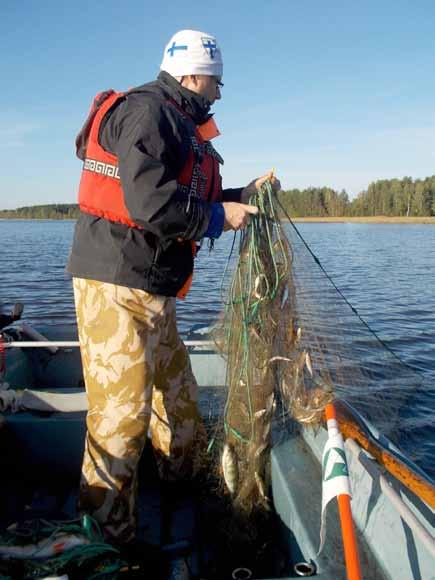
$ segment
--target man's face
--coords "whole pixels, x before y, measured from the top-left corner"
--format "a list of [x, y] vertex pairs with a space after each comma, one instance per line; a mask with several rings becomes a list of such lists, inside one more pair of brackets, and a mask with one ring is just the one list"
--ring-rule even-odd
[[199, 94], [209, 101], [211, 105], [217, 100], [221, 99], [221, 94], [220, 90], [223, 85], [221, 82], [221, 77], [204, 75], [195, 75], [191, 77], [193, 82], [189, 83], [188, 88]]

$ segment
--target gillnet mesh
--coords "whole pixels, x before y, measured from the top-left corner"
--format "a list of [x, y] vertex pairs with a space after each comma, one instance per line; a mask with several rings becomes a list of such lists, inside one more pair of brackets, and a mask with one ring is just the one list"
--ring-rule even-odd
[[[370, 420], [373, 425], [394, 444], [404, 446], [406, 430], [402, 429], [401, 413], [409, 396], [421, 383], [420, 376], [396, 357], [365, 323], [333, 284], [295, 227], [283, 226], [279, 217], [279, 202], [267, 182], [262, 191], [251, 198], [250, 203], [258, 205], [259, 213], [239, 237], [239, 258], [229, 286], [223, 314], [215, 332], [215, 342], [227, 361], [227, 393], [222, 422], [221, 471], [235, 506], [243, 513], [249, 514], [255, 509], [269, 507], [267, 461], [272, 439], [272, 427], [277, 423], [282, 427], [297, 423], [316, 427], [322, 422], [325, 405], [335, 398], [346, 402]], [[408, 448], [405, 453], [413, 460], [412, 451]]]

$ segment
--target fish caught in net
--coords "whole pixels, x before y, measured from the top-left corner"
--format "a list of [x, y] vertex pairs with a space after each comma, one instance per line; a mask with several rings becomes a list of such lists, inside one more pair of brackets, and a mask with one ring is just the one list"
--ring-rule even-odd
[[303, 331], [297, 322], [293, 273], [293, 254], [279, 218], [277, 203], [269, 183], [260, 192], [251, 198], [251, 202], [259, 207], [259, 215], [253, 219], [240, 240], [239, 260], [230, 285], [224, 315], [215, 333], [216, 344], [227, 359], [227, 386], [228, 390], [223, 419], [224, 439], [221, 462], [225, 482], [236, 506], [247, 513], [251, 512], [254, 506], [268, 507], [267, 484], [267, 461], [271, 443], [271, 426], [277, 413], [285, 420], [286, 414], [303, 423], [318, 423], [326, 403], [332, 399], [332, 386], [327, 377], [314, 375], [309, 351], [302, 347], [301, 338]]
[[268, 459], [275, 425], [286, 426], [296, 424], [317, 428], [323, 420], [325, 406], [334, 399], [345, 401], [368, 418], [377, 429], [397, 445], [403, 445], [402, 413], [406, 401], [421, 384], [419, 375], [397, 358], [364, 322], [338, 291], [292, 223], [281, 222], [282, 207], [267, 181], [260, 191], [251, 197], [250, 203], [258, 206], [259, 212], [239, 236], [239, 256], [229, 286], [223, 314], [214, 332], [214, 339], [227, 364], [227, 391], [220, 434], [215, 435], [214, 440], [221, 439], [220, 465], [225, 484], [238, 511], [247, 514], [260, 508], [268, 510]]

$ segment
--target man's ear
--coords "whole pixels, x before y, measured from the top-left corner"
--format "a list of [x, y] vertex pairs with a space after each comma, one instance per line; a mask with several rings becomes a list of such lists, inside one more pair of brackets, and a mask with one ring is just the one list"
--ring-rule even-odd
[[198, 75], [183, 75], [181, 85], [187, 89], [195, 91], [198, 85]]
[[191, 83], [194, 75], [182, 75], [184, 76], [180, 77], [180, 84], [184, 86], [189, 86]]

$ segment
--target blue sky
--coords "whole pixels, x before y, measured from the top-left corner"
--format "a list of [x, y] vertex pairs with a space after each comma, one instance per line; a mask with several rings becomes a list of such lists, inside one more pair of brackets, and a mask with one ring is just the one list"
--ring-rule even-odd
[[74, 140], [96, 92], [111, 87], [122, 90], [156, 78], [165, 44], [176, 30], [190, 27], [217, 35], [224, 57], [223, 99], [214, 106], [216, 120], [223, 134], [214, 143], [225, 159], [224, 186], [239, 186], [275, 167], [284, 189], [326, 185], [355, 195], [375, 179], [409, 176], [416, 178], [435, 174], [435, 2], [423, 0], [333, 1], [294, 0], [194, 2], [148, 2], [141, 0], [105, 1], [0, 0], [0, 150], [2, 173], [0, 209], [43, 203], [75, 203], [81, 165], [74, 155]]

